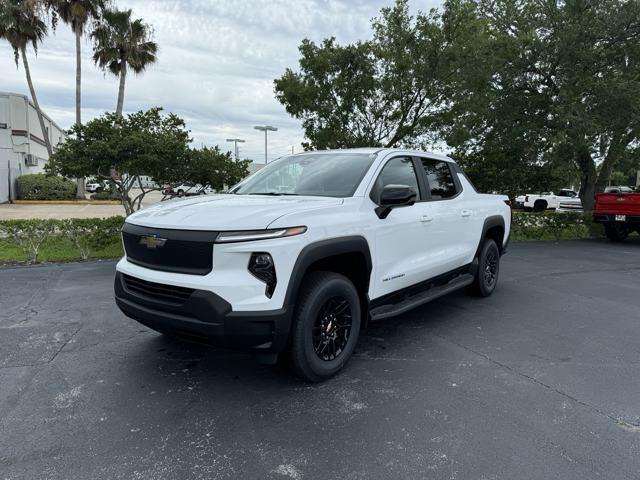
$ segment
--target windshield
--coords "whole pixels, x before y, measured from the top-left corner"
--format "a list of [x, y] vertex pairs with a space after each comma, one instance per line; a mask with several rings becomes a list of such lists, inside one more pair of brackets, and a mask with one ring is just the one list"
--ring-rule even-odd
[[269, 164], [232, 190], [233, 194], [299, 195], [310, 196], [345, 197], [352, 196], [372, 162], [375, 155], [344, 152], [346, 153], [306, 154], [284, 157]]

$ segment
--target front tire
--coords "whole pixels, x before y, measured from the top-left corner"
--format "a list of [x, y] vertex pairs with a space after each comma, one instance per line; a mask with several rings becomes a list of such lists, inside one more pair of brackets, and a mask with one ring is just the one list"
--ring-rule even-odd
[[303, 380], [317, 382], [330, 378], [343, 368], [352, 354], [359, 336], [361, 315], [361, 307], [358, 293], [352, 282], [344, 276], [333, 272], [313, 272], [305, 277], [295, 311], [291, 348], [291, 357], [295, 371]]
[[478, 269], [474, 281], [469, 288], [470, 293], [476, 296], [487, 297], [491, 295], [497, 286], [500, 268], [500, 252], [496, 243], [493, 239], [486, 238], [478, 256]]

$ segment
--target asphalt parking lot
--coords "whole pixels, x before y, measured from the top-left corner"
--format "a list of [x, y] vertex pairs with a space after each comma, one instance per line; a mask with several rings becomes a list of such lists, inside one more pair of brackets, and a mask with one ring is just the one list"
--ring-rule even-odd
[[280, 367], [257, 366], [248, 354], [213, 350], [169, 340], [123, 317], [112, 301], [113, 262], [0, 269], [0, 479], [371, 479], [543, 479], [640, 478], [640, 237], [621, 244], [593, 241], [515, 244], [503, 259], [500, 287], [491, 299], [476, 299], [459, 292], [398, 318], [370, 326], [344, 373], [320, 385], [302, 384]]

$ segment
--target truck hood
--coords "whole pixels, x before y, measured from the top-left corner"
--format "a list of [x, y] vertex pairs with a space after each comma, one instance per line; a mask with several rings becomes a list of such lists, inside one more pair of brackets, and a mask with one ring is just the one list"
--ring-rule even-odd
[[281, 216], [329, 206], [341, 205], [344, 201], [340, 198], [320, 197], [244, 195], [224, 194], [222, 195], [212, 195], [182, 200], [173, 200], [162, 202], [142, 210], [128, 217], [127, 222], [137, 225], [155, 228], [202, 230], [222, 231], [241, 230], [255, 230], [264, 229]]

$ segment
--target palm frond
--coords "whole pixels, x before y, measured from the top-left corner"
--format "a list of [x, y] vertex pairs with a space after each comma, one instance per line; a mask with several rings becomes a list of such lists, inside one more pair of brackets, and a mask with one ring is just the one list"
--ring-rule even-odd
[[101, 68], [117, 76], [122, 72], [125, 63], [137, 74], [142, 73], [146, 67], [156, 61], [158, 48], [157, 44], [151, 40], [152, 31], [150, 26], [146, 24], [140, 19], [132, 20], [132, 10], [106, 10], [103, 14], [103, 21], [91, 32], [91, 37], [94, 43], [94, 62]]
[[18, 64], [20, 50], [24, 49], [30, 43], [37, 53], [38, 46], [43, 40], [47, 34], [47, 25], [41, 18], [41, 9], [37, 5], [30, 1], [18, 0], [3, 0], [0, 4], [0, 37], [8, 42], [14, 50], [14, 61]]

